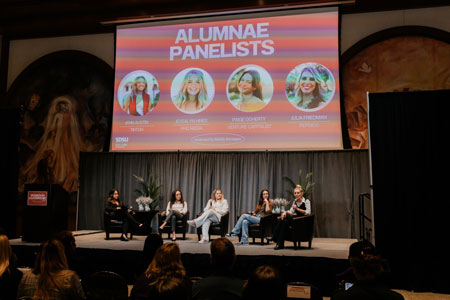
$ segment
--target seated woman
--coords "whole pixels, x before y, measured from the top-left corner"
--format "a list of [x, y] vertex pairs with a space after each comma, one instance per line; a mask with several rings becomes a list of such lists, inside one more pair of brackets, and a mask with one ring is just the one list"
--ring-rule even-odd
[[17, 298], [26, 297], [36, 299], [85, 299], [84, 293], [81, 284], [80, 279], [74, 271], [69, 270], [63, 246], [58, 240], [51, 240], [42, 244], [41, 252], [37, 255], [35, 265], [31, 271], [24, 274], [18, 289]]
[[255, 209], [251, 214], [242, 214], [239, 219], [232, 231], [230, 235], [226, 235], [233, 237], [241, 234], [241, 240], [240, 245], [249, 245], [248, 238], [248, 228], [249, 224], [259, 224], [262, 217], [266, 215], [271, 213], [272, 206], [272, 202], [269, 198], [269, 192], [267, 189], [263, 189], [260, 194], [259, 200]]
[[123, 225], [121, 239], [123, 241], [128, 241], [127, 237], [129, 224], [130, 223], [137, 227], [141, 227], [144, 225], [136, 221], [132, 215], [130, 215], [129, 210], [126, 206], [122, 205], [119, 196], [119, 191], [116, 189], [112, 189], [110, 192], [105, 204], [105, 211], [109, 213], [111, 218], [122, 221]]
[[211, 223], [215, 223], [219, 222], [222, 216], [228, 212], [229, 208], [227, 200], [223, 198], [222, 189], [216, 188], [213, 192], [210, 199], [209, 199], [202, 215], [197, 218], [193, 220], [188, 220], [187, 223], [192, 226], [197, 228], [202, 227], [202, 240], [199, 241], [201, 244], [209, 242], [209, 230]]
[[160, 227], [161, 231], [166, 226], [168, 222], [171, 222], [172, 236], [172, 241], [176, 241], [176, 219], [183, 219], [183, 217], [187, 212], [187, 203], [184, 201], [181, 190], [176, 189], [172, 193], [171, 198], [167, 206], [166, 211], [166, 218]]
[[274, 229], [272, 240], [277, 243], [275, 250], [282, 249], [284, 248], [285, 237], [288, 226], [293, 217], [311, 215], [311, 207], [310, 200], [303, 198], [303, 190], [301, 186], [297, 185], [294, 189], [294, 200], [290, 209], [282, 213]]
[[185, 269], [181, 261], [180, 249], [176, 243], [171, 242], [162, 245], [156, 252], [154, 258], [143, 275], [138, 278], [131, 291], [130, 300], [149, 299], [189, 299], [192, 292], [192, 284], [189, 278], [187, 277]]

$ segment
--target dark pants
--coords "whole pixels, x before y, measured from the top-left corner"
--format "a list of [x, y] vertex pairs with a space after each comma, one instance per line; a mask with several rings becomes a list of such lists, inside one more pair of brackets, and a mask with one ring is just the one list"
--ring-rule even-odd
[[129, 231], [128, 232], [129, 226], [129, 224], [133, 224], [136, 228], [139, 224], [135, 219], [128, 211], [126, 207], [121, 210], [116, 211], [112, 217], [114, 219], [115, 219], [119, 220], [123, 222], [122, 233], [126, 235]]
[[273, 232], [272, 240], [278, 244], [279, 246], [284, 247], [284, 243], [285, 239], [288, 229], [288, 227], [290, 223], [293, 218], [293, 214], [287, 214], [285, 218], [286, 219], [280, 220], [282, 219], [278, 219]]
[[179, 220], [183, 219], [183, 214], [180, 213], [173, 210], [170, 210], [170, 211], [165, 220], [165, 222], [169, 223], [170, 221], [171, 225], [172, 232], [176, 231], [176, 222], [178, 218]]

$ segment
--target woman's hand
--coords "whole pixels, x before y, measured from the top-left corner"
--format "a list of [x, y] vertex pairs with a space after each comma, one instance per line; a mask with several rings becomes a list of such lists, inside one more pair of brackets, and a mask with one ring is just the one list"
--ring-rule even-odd
[[285, 219], [288, 212], [286, 211], [281, 214], [281, 219], [284, 220]]

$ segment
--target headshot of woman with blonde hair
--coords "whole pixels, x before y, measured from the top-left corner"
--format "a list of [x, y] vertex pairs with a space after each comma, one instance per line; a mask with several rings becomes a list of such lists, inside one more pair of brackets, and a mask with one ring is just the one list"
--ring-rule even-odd
[[301, 72], [298, 77], [295, 87], [295, 96], [294, 100], [296, 104], [299, 108], [308, 109], [312, 109], [316, 108], [320, 106], [326, 102], [323, 95], [321, 90], [323, 86], [327, 86], [317, 69], [311, 66], [306, 66]]
[[182, 111], [188, 113], [196, 113], [202, 110], [206, 107], [209, 99], [203, 73], [201, 70], [196, 69], [192, 69], [186, 73], [183, 79], [180, 90], [179, 90], [177, 95], [174, 97], [173, 101], [177, 108]]

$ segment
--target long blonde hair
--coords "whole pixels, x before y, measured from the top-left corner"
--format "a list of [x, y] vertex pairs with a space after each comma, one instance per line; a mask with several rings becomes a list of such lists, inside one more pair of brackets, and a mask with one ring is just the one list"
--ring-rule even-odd
[[193, 76], [197, 76], [200, 84], [200, 88], [199, 92], [197, 96], [197, 109], [201, 109], [207, 104], [208, 100], [208, 96], [206, 84], [204, 80], [203, 72], [193, 69], [195, 70], [191, 70], [185, 74], [181, 88], [177, 96], [177, 104], [179, 108], [182, 108], [185, 103], [188, 99], [187, 90], [189, 78]]
[[38, 257], [39, 261], [36, 265], [36, 268], [32, 272], [39, 274], [37, 287], [33, 299], [46, 300], [50, 298], [49, 291], [50, 288], [54, 287], [59, 290], [70, 288], [65, 282], [66, 276], [74, 272], [69, 270], [68, 269], [68, 265], [63, 246], [59, 240], [51, 240], [46, 242], [42, 246], [41, 252]]
[[152, 261], [145, 272], [146, 277], [151, 280], [150, 281], [149, 285], [155, 287], [159, 292], [162, 287], [167, 281], [167, 279], [173, 278], [177, 278], [182, 279], [186, 276], [186, 272], [184, 267], [181, 261], [181, 256], [179, 246], [175, 243], [171, 242], [162, 245], [157, 251]]
[[219, 188], [215, 188], [217, 189], [214, 189], [211, 196], [211, 200], [216, 201], [217, 201], [216, 197], [215, 196], [216, 192], [219, 191], [222, 193], [222, 198], [221, 196], [220, 202], [222, 203], [224, 198], [223, 191]]
[[12, 252], [10, 244], [8, 239], [6, 235], [1, 234], [0, 237], [0, 278], [5, 272], [9, 272], [10, 259], [12, 255]]

